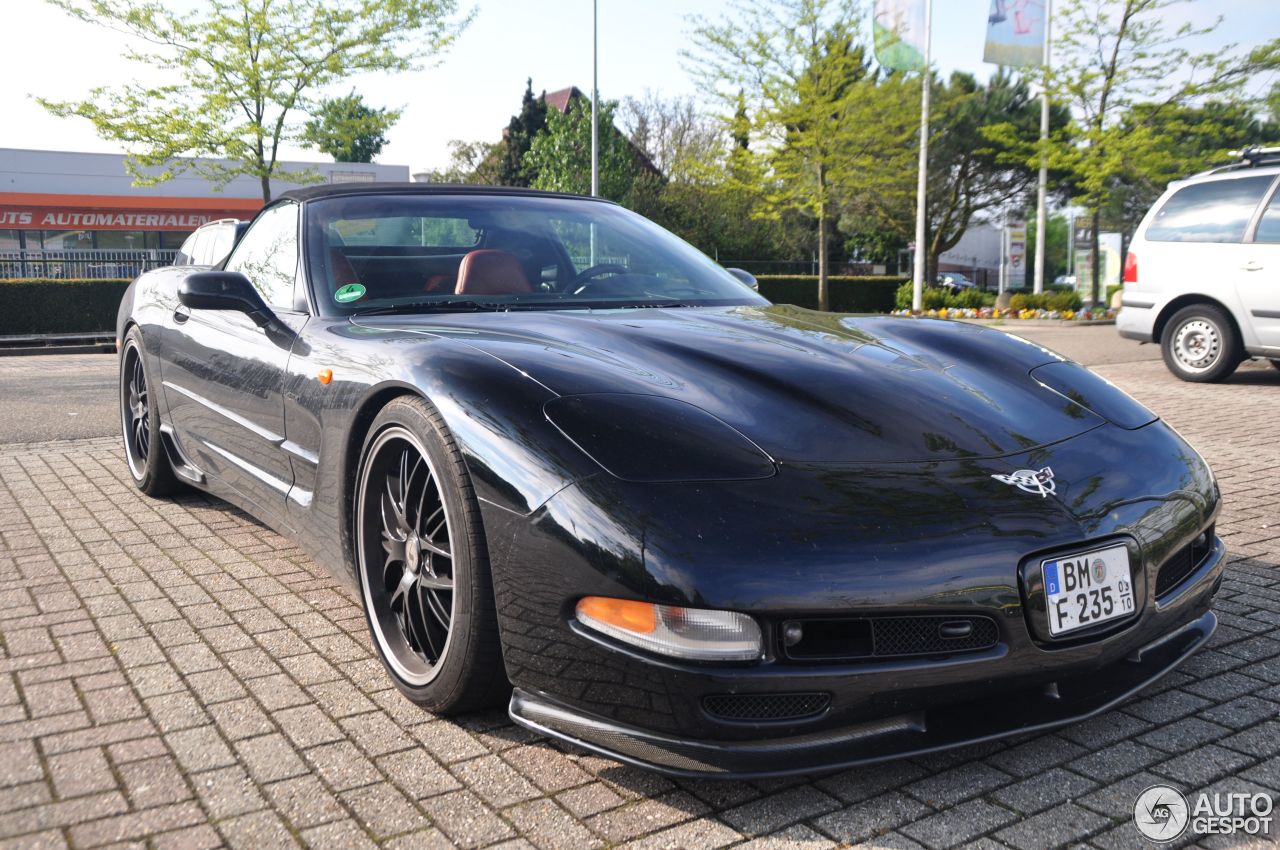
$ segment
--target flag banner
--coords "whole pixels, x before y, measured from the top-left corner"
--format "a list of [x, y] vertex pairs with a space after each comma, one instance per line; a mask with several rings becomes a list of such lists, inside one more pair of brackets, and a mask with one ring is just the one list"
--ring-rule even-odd
[[873, 20], [873, 41], [876, 60], [882, 66], [888, 69], [902, 71], [920, 71], [924, 69], [925, 20], [924, 0], [875, 0]]
[[1043, 64], [1046, 17], [1044, 0], [990, 0], [987, 35], [983, 60], [988, 63], [1009, 66], [1035, 66]]

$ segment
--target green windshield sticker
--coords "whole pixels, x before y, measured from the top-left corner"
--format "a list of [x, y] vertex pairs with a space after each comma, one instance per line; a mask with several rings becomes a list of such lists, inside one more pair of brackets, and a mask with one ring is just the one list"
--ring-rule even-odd
[[341, 286], [333, 295], [334, 300], [340, 303], [348, 303], [356, 301], [365, 296], [367, 290], [362, 284], [356, 283]]

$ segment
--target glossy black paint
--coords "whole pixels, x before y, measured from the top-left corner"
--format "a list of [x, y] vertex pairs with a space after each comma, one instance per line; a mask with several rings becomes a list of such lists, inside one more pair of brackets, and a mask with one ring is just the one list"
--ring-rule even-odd
[[[600, 732], [592, 747], [665, 770], [736, 774], [778, 772], [777, 755], [744, 743], [833, 733], [885, 718], [918, 717], [941, 747], [1086, 716], [1102, 702], [1037, 702], [1029, 692], [1094, 674], [1112, 676], [1111, 700], [1165, 671], [1204, 641], [1126, 661], [1168, 635], [1212, 632], [1208, 606], [1224, 565], [1220, 547], [1173, 594], [1154, 600], [1154, 571], [1212, 525], [1220, 506], [1217, 486], [1205, 463], [1175, 432], [1115, 388], [1046, 349], [996, 330], [952, 322], [834, 315], [748, 302], [736, 307], [399, 315], [347, 319], [333, 314], [309, 287], [304, 242], [295, 309], [274, 309], [261, 327], [247, 310], [205, 309], [191, 295], [199, 283], [177, 268], [147, 273], [131, 286], [121, 307], [119, 330], [141, 329], [170, 454], [181, 475], [286, 533], [335, 574], [351, 581], [353, 484], [367, 427], [379, 408], [396, 395], [416, 392], [438, 408], [464, 453], [482, 509], [509, 675], [525, 706], [552, 705]], [[780, 658], [780, 623], [795, 616], [919, 614], [984, 614], [997, 620], [1000, 642], [975, 654], [848, 664], [797, 663]], [[573, 620], [573, 605], [586, 594], [749, 612], [764, 626], [769, 646], [760, 664], [697, 664], [650, 657], [588, 632]], [[1055, 641], [1047, 633], [1037, 564], [1046, 556], [1118, 541], [1129, 547], [1140, 609], [1125, 623]], [[727, 723], [701, 709], [706, 694], [828, 691], [831, 708], [805, 722]], [[742, 751], [687, 771], [647, 745], [642, 756], [616, 745], [627, 729]], [[792, 767], [805, 770], [927, 749], [907, 728], [856, 751], [820, 748]], [[1048, 465], [1056, 472], [1057, 494], [1042, 499], [991, 477]], [[544, 725], [512, 706], [517, 720], [571, 739], [576, 734]], [[325, 193], [308, 189], [286, 199], [302, 203], [304, 234], [307, 202]], [[1011, 708], [1003, 720], [989, 716], [1004, 694]]]

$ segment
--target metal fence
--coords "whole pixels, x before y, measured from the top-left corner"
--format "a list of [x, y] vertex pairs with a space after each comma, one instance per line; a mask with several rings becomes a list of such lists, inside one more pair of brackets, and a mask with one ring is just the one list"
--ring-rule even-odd
[[177, 251], [172, 249], [126, 250], [105, 250], [46, 250], [0, 251], [0, 278], [101, 279], [123, 278], [131, 279], [148, 270], [172, 264]]

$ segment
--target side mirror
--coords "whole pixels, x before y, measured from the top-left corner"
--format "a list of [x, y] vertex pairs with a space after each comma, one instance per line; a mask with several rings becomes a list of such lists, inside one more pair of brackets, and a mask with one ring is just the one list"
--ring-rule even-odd
[[221, 310], [232, 310], [245, 313], [260, 327], [266, 328], [275, 322], [274, 316], [248, 278], [239, 272], [215, 271], [194, 272], [186, 276], [179, 285], [178, 297], [181, 304], [192, 309]]
[[754, 275], [740, 268], [726, 268], [726, 271], [741, 283], [754, 291], [759, 291], [759, 285]]

